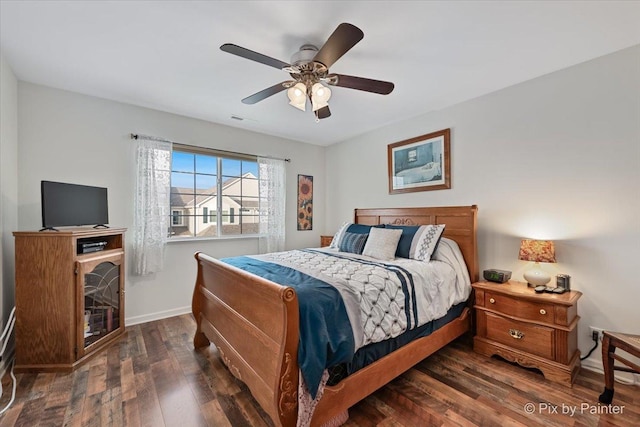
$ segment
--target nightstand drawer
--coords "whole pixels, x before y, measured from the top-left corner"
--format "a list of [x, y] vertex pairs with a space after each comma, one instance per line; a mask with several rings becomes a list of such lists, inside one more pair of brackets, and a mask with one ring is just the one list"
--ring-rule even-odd
[[542, 322], [550, 324], [554, 324], [554, 307], [552, 304], [538, 303], [514, 298], [500, 294], [489, 292], [485, 292], [484, 305], [487, 309], [496, 311], [508, 315], [528, 320]]
[[507, 345], [510, 347], [518, 349], [552, 360], [554, 359], [553, 349], [554, 329], [542, 326], [535, 325], [517, 321], [506, 318], [487, 312], [486, 315], [486, 335], [488, 339]]

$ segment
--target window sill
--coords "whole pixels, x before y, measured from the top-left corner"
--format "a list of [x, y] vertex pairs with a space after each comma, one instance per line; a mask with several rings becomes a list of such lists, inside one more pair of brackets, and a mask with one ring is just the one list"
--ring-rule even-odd
[[254, 234], [246, 234], [242, 235], [236, 235], [216, 237], [179, 237], [169, 238], [166, 243], [190, 242], [213, 241], [237, 240], [252, 239], [258, 239], [262, 235]]

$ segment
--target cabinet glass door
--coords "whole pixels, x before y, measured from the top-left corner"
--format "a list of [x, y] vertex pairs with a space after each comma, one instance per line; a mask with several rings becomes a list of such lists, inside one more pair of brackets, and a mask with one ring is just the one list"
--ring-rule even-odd
[[79, 356], [83, 355], [87, 350], [91, 346], [113, 332], [119, 330], [121, 326], [121, 309], [122, 255], [117, 255], [95, 259], [90, 259], [86, 261], [79, 261], [78, 278], [79, 282], [78, 308], [82, 323], [79, 332], [81, 336], [79, 348]]

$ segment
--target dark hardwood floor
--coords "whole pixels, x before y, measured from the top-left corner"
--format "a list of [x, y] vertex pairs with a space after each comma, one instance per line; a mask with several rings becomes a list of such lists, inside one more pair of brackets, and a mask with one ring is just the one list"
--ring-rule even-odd
[[[233, 426], [271, 426], [271, 422], [243, 385], [232, 377], [220, 362], [215, 347], [194, 352], [191, 339], [196, 325], [189, 314], [127, 328], [127, 335], [71, 374], [49, 373], [17, 375], [18, 387], [15, 403], [0, 419], [0, 426], [148, 426], [152, 427]], [[603, 376], [583, 369], [572, 389], [546, 381], [539, 372], [522, 368], [500, 359], [483, 357], [472, 352], [469, 338], [457, 341], [441, 350], [352, 408], [347, 426], [436, 426], [445, 425], [476, 426], [640, 426], [640, 387], [617, 384], [613, 407], [599, 406], [596, 400], [603, 387]], [[5, 376], [0, 408], [9, 400], [11, 384], [9, 376]], [[623, 412], [616, 414], [601, 413], [610, 408]]]

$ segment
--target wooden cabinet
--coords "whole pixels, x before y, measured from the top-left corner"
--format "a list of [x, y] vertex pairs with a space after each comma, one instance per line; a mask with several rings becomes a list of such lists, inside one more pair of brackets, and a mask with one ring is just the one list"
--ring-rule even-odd
[[16, 316], [15, 331], [16, 345], [15, 368], [16, 372], [35, 371], [70, 371], [100, 349], [111, 343], [124, 332], [124, 229], [72, 228], [59, 231], [15, 232], [16, 282]]
[[577, 303], [582, 294], [576, 291], [572, 291], [561, 294], [537, 293], [525, 283], [512, 281], [502, 284], [483, 282], [474, 283], [476, 318], [477, 327], [473, 350], [486, 356], [497, 355], [523, 366], [539, 369], [547, 379], [568, 385], [572, 385], [580, 367], [579, 351], [577, 345], [577, 327], [579, 319], [577, 312]]
[[332, 242], [333, 236], [321, 235], [320, 246], [322, 247], [326, 247], [330, 246], [331, 242]]

